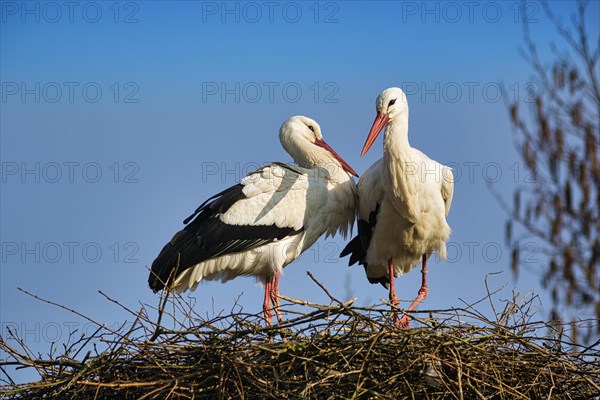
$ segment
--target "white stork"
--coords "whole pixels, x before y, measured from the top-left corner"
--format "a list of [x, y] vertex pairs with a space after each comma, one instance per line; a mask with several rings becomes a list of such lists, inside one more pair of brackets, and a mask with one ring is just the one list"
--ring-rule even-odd
[[294, 261], [323, 234], [332, 235], [339, 232], [345, 237], [351, 228], [356, 214], [357, 196], [356, 186], [352, 175], [357, 176], [353, 169], [323, 140], [320, 127], [315, 120], [302, 116], [294, 116], [285, 121], [280, 129], [279, 136], [282, 145], [299, 166], [276, 162], [265, 166], [247, 175], [237, 184], [211, 197], [199, 206], [191, 216], [184, 220], [185, 227], [166, 244], [152, 265], [149, 281], [150, 288], [155, 292], [168, 287], [180, 293], [188, 289], [194, 290], [202, 280], [220, 279], [223, 283], [238, 276], [255, 276], [265, 284], [263, 310], [267, 325], [271, 324], [273, 307], [277, 312], [277, 319], [281, 320], [279, 309], [279, 276], [285, 266]]
[[[407, 310], [411, 311], [428, 295], [426, 258], [435, 250], [441, 260], [446, 258], [446, 246], [451, 230], [446, 220], [453, 196], [453, 177], [451, 169], [432, 160], [420, 151], [410, 146], [408, 139], [408, 105], [406, 96], [400, 88], [389, 88], [380, 93], [376, 101], [377, 116], [372, 126], [360, 155], [365, 155], [385, 125], [383, 157], [373, 164], [361, 177], [358, 184], [359, 200], [358, 234], [343, 250], [341, 256], [351, 254], [350, 266], [358, 262], [365, 267], [367, 277], [371, 283], [380, 283], [389, 289], [389, 298], [395, 309], [398, 304], [394, 286], [394, 277], [407, 273], [422, 261], [422, 284], [417, 297]], [[394, 323], [401, 328], [408, 328], [410, 324], [406, 313], [400, 321], [394, 310]]]

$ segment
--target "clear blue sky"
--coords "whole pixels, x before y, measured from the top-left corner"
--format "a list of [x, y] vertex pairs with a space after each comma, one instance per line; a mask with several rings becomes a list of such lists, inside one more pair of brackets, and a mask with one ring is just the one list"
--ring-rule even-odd
[[[430, 263], [430, 295], [420, 308], [446, 308], [477, 300], [485, 295], [484, 279], [487, 273], [502, 271], [490, 280], [493, 289], [508, 283], [500, 298], [510, 297], [512, 288], [522, 294], [540, 291], [535, 267], [543, 256], [527, 252], [530, 270], [513, 282], [509, 266], [510, 254], [503, 240], [505, 216], [486, 186], [488, 180], [510, 200], [514, 184], [527, 184], [525, 171], [513, 147], [506, 108], [498, 93], [499, 81], [508, 86], [511, 96], [526, 108], [530, 70], [517, 51], [522, 41], [520, 17], [529, 16], [534, 37], [548, 55], [548, 43], [558, 37], [539, 6], [530, 2], [524, 14], [515, 2], [383, 2], [127, 2], [27, 3], [7, 1], [1, 3], [0, 71], [2, 84], [0, 121], [2, 162], [0, 307], [3, 336], [7, 327], [17, 327], [34, 351], [48, 352], [52, 340], [64, 341], [74, 326], [86, 330], [86, 323], [73, 315], [39, 302], [17, 291], [17, 286], [75, 309], [112, 327], [131, 317], [98, 295], [100, 289], [136, 310], [140, 303], [156, 304], [158, 297], [147, 288], [148, 266], [185, 217], [204, 199], [238, 181], [243, 174], [268, 161], [290, 161], [278, 142], [278, 128], [289, 115], [304, 114], [319, 121], [327, 141], [360, 173], [381, 156], [381, 138], [362, 160], [358, 155], [375, 115], [374, 102], [378, 92], [390, 86], [405, 87], [410, 104], [410, 143], [438, 161], [453, 166], [457, 180], [449, 221], [453, 229], [448, 261]], [[326, 296], [305, 276], [308, 269], [339, 298], [358, 297], [359, 304], [370, 305], [388, 296], [384, 287], [368, 284], [361, 267], [346, 268], [347, 261], [336, 258], [345, 241], [339, 237], [320, 240], [311, 251], [286, 269], [281, 285], [281, 293], [314, 302], [329, 302]], [[263, 290], [249, 277], [225, 283], [207, 282], [193, 292], [199, 314], [231, 309], [237, 299], [247, 312], [260, 311]], [[420, 276], [417, 270], [397, 281], [399, 298], [409, 300], [417, 294]], [[550, 4], [565, 20], [575, 7], [570, 1]], [[542, 293], [542, 310], [549, 310], [548, 297]], [[598, 2], [591, 5], [591, 15], [598, 15]]]

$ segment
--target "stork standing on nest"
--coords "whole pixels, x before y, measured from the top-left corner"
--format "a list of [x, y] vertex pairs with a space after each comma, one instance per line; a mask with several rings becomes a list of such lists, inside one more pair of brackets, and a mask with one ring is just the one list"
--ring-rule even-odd
[[[446, 246], [451, 230], [446, 220], [453, 197], [453, 177], [451, 169], [432, 160], [420, 151], [410, 146], [408, 139], [408, 105], [406, 96], [400, 88], [389, 88], [380, 93], [376, 101], [377, 114], [360, 155], [365, 155], [385, 126], [383, 156], [363, 174], [358, 183], [359, 201], [358, 235], [343, 250], [341, 256], [351, 255], [349, 265], [359, 263], [365, 267], [367, 277], [371, 283], [380, 283], [389, 289], [389, 298], [394, 310], [398, 304], [393, 278], [408, 272], [422, 261], [422, 284], [417, 296], [407, 311], [412, 311], [428, 295], [427, 276], [427, 259], [435, 250], [440, 259], [446, 259]], [[397, 311], [393, 311], [395, 324], [400, 328], [410, 327], [407, 313], [398, 320]]]
[[356, 186], [352, 176], [357, 176], [355, 172], [324, 140], [318, 122], [303, 116], [293, 116], [280, 127], [279, 137], [282, 145], [299, 166], [278, 162], [267, 165], [247, 175], [237, 184], [211, 197], [199, 206], [191, 216], [184, 220], [185, 227], [167, 243], [152, 264], [148, 285], [155, 292], [169, 287], [180, 294], [188, 289], [194, 290], [201, 281], [218, 279], [224, 282], [239, 276], [255, 276], [265, 284], [263, 308], [266, 323], [270, 326], [274, 308], [280, 322], [279, 277], [284, 267], [295, 260], [323, 234], [333, 235], [339, 232], [345, 237], [350, 230], [356, 214], [357, 196]]

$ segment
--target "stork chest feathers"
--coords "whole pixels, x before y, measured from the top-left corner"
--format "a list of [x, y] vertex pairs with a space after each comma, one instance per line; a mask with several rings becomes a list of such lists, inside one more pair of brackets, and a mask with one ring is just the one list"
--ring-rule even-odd
[[307, 218], [304, 226], [305, 230], [304, 247], [309, 248], [323, 233], [327, 237], [340, 233], [345, 239], [351, 231], [355, 219], [358, 200], [358, 194], [355, 182], [349, 174], [344, 171], [341, 167], [333, 164], [324, 167], [313, 168], [308, 180], [310, 192], [312, 187], [316, 190], [322, 190], [323, 196], [307, 196], [306, 211]]
[[357, 187], [352, 177], [339, 168], [338, 171], [327, 183], [327, 187], [329, 194], [329, 199], [328, 206], [323, 217], [325, 221], [324, 225], [327, 227], [325, 233], [327, 237], [340, 233], [344, 239], [350, 234], [355, 220], [358, 203], [358, 194]]
[[445, 201], [442, 194], [446, 167], [429, 158], [418, 150], [407, 145], [400, 148], [396, 146], [393, 151], [385, 151], [381, 171], [381, 179], [385, 190], [367, 258], [368, 263], [384, 265], [391, 257], [399, 274], [405, 273], [419, 263], [423, 254], [431, 255], [434, 250], [442, 260], [447, 256], [446, 244], [451, 231], [446, 219]]

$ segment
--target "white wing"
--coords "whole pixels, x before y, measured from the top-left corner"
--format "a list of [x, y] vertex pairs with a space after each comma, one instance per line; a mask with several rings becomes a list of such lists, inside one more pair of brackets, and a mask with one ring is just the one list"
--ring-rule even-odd
[[383, 159], [380, 159], [370, 166], [360, 178], [358, 183], [359, 203], [359, 220], [369, 221], [369, 218], [372, 212], [376, 210], [378, 205], [382, 202], [385, 195], [381, 180], [381, 170], [383, 163]]
[[219, 216], [222, 222], [232, 225], [274, 225], [280, 228], [291, 228], [299, 230], [304, 228], [311, 213], [327, 202], [327, 185], [314, 177], [316, 171], [280, 163], [276, 163], [264, 167], [250, 174], [242, 179], [243, 193], [246, 197], [237, 201], [224, 213]]

